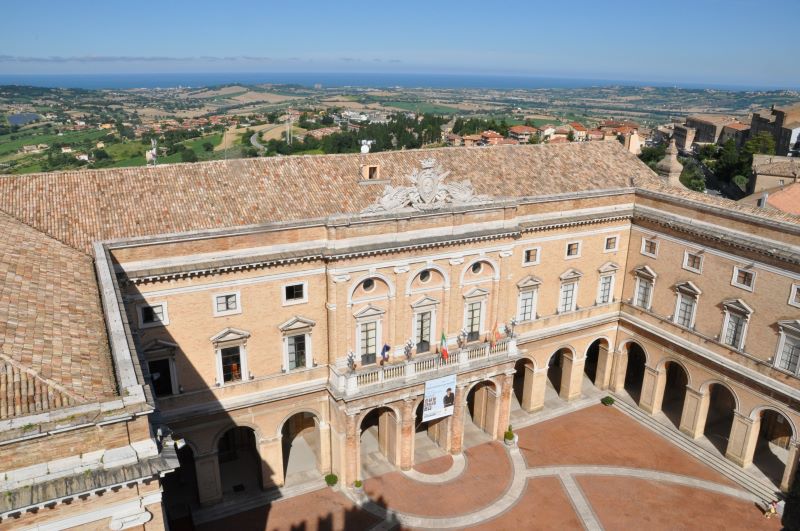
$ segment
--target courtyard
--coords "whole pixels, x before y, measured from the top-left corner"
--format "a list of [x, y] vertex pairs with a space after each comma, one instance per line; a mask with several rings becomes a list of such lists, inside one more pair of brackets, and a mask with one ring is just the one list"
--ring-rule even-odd
[[460, 456], [441, 455], [416, 465], [412, 471], [389, 471], [373, 475], [364, 481], [364, 494], [323, 487], [243, 512], [201, 524], [196, 529], [277, 530], [306, 531], [352, 529], [472, 529], [476, 530], [557, 529], [780, 529], [779, 519], [765, 520], [752, 495], [729, 479], [684, 452], [615, 408], [596, 404], [517, 430], [518, 448], [509, 449], [501, 442], [476, 442]]

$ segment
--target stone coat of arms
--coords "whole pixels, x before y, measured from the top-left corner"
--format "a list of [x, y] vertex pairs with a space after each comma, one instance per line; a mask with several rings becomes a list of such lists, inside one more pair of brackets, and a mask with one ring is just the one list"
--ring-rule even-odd
[[406, 178], [411, 181], [412, 186], [404, 186], [394, 187], [390, 185], [386, 186], [382, 196], [374, 203], [361, 212], [366, 213], [373, 213], [393, 211], [408, 208], [422, 211], [440, 208], [448, 204], [460, 204], [486, 202], [492, 199], [488, 196], [475, 194], [470, 182], [466, 181], [447, 183], [443, 182], [450, 172], [443, 171], [441, 167], [437, 165], [435, 159], [424, 159], [420, 161], [422, 169], [416, 169]]

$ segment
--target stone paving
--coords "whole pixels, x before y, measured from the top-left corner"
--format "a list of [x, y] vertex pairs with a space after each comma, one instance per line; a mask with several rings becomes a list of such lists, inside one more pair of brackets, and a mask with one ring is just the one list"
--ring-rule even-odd
[[[615, 409], [596, 405], [518, 430], [519, 448], [510, 449], [495, 441], [465, 450], [463, 458], [441, 458], [418, 466], [412, 473], [392, 472], [365, 480], [365, 495], [347, 489], [336, 491], [327, 488], [271, 504], [271, 506], [208, 524], [201, 529], [225, 529], [234, 526], [239, 530], [390, 529], [472, 529], [476, 530], [565, 529], [613, 530], [634, 529], [780, 529], [779, 519], [765, 520], [748, 492]], [[445, 483], [423, 481], [428, 473], [447, 476]]]

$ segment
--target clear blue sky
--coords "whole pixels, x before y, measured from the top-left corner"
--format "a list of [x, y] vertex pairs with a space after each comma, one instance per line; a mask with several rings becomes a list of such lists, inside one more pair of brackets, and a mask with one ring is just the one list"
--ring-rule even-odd
[[800, 17], [800, 0], [679, 0], [669, 1], [575, 0], [518, 2], [415, 0], [398, 1], [296, 0], [247, 2], [236, 0], [102, 0], [1, 1], [0, 10], [0, 74], [45, 73], [257, 72], [362, 72], [500, 74], [664, 82], [800, 87], [797, 28]]

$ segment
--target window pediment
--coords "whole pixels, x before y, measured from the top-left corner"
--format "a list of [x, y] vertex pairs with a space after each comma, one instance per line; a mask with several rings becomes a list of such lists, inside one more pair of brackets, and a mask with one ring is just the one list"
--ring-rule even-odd
[[637, 276], [647, 279], [653, 280], [656, 279], [657, 275], [654, 270], [652, 270], [648, 265], [643, 265], [633, 270], [633, 273]]
[[377, 307], [370, 304], [364, 308], [353, 314], [356, 319], [364, 319], [368, 318], [379, 317], [385, 314], [385, 310]]
[[615, 272], [619, 269], [619, 265], [613, 262], [607, 262], [601, 266], [598, 270], [599, 273], [610, 273]]
[[489, 296], [489, 291], [485, 289], [481, 288], [474, 288], [464, 295], [464, 299], [471, 299], [485, 297]]
[[431, 297], [426, 296], [421, 298], [415, 302], [411, 304], [411, 307], [415, 309], [437, 305], [439, 304], [439, 301]]
[[529, 275], [517, 283], [517, 287], [522, 290], [523, 289], [532, 289], [538, 287], [542, 283], [539, 278], [531, 275]]
[[246, 331], [234, 328], [228, 327], [209, 339], [215, 344], [220, 343], [238, 341], [243, 341], [249, 338], [251, 334]]
[[571, 268], [566, 271], [560, 276], [560, 280], [565, 281], [576, 280], [582, 277], [583, 273], [578, 270], [573, 268]]
[[793, 335], [800, 336], [800, 320], [783, 320], [778, 322], [778, 326], [779, 326], [782, 332], [787, 332]]
[[145, 355], [172, 351], [176, 350], [179, 346], [175, 343], [159, 339], [150, 342], [142, 348]]
[[695, 284], [690, 281], [685, 281], [675, 285], [675, 289], [679, 292], [692, 296], [696, 297], [702, 294], [702, 292]]
[[303, 330], [306, 330], [315, 326], [316, 322], [310, 319], [304, 318], [299, 316], [295, 316], [279, 326], [280, 330], [285, 333]]
[[753, 313], [753, 309], [748, 306], [745, 302], [740, 299], [731, 299], [729, 300], [723, 301], [723, 307], [728, 311], [741, 314], [748, 316]]

